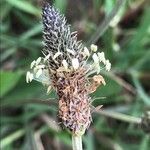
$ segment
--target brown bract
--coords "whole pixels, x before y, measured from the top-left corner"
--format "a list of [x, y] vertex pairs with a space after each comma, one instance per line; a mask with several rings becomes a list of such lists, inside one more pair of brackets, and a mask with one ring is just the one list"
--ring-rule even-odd
[[95, 92], [98, 87], [103, 84], [104, 85], [106, 85], [104, 78], [100, 75], [96, 75], [94, 76], [90, 79], [91, 81], [91, 83], [89, 87], [89, 93], [91, 93]]
[[87, 80], [85, 77], [85, 70], [82, 68], [81, 68], [77, 70], [79, 71], [70, 72], [72, 73], [67, 73], [65, 72], [60, 74], [60, 73], [54, 75], [54, 80], [53, 78], [54, 83], [55, 84], [53, 84], [56, 89], [57, 93], [59, 97], [59, 116], [62, 121], [62, 123], [74, 133], [74, 134], [79, 135], [83, 134], [90, 124], [92, 119], [91, 118], [90, 98], [88, 95], [88, 89], [86, 83], [87, 85]]

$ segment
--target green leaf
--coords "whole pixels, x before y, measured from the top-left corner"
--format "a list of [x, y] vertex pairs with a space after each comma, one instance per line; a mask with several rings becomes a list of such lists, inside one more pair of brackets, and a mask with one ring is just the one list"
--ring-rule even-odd
[[86, 137], [84, 138], [83, 139], [84, 142], [86, 146], [86, 150], [94, 150], [95, 149], [94, 146], [94, 139], [93, 132], [90, 131], [92, 130], [89, 130]]
[[145, 91], [137, 77], [137, 73], [133, 71], [131, 72], [133, 83], [134, 81], [135, 86], [137, 90], [137, 93], [139, 96], [143, 101], [146, 105], [150, 106], [150, 98]]
[[147, 34], [148, 36], [148, 32], [150, 25], [150, 20], [149, 18], [150, 8], [146, 8], [148, 9], [145, 9], [145, 11], [141, 21], [141, 23], [134, 36], [131, 41], [130, 40], [129, 46], [127, 50], [128, 52], [133, 53], [131, 52], [136, 51], [138, 50], [138, 46], [139, 48], [142, 44], [146, 36]]
[[20, 37], [21, 40], [25, 40], [30, 38], [42, 32], [42, 25], [40, 24], [36, 24], [35, 26], [30, 29], [26, 32], [23, 33]]
[[16, 140], [25, 134], [25, 130], [24, 129], [20, 129], [11, 134], [1, 140], [1, 146], [0, 144], [1, 149], [2, 149]]
[[23, 11], [37, 16], [40, 15], [40, 10], [27, 1], [21, 0], [6, 0], [9, 4]]
[[110, 0], [112, 1], [108, 0], [105, 0], [105, 5], [104, 3], [105, 8], [104, 6], [106, 14], [109, 14], [112, 10], [115, 4], [115, 0]]
[[21, 76], [21, 73], [19, 72], [9, 72], [1, 71], [0, 74], [0, 82], [1, 80], [0, 85], [1, 88], [0, 97], [2, 97], [8, 93], [9, 91], [13, 89], [18, 82]]
[[118, 58], [120, 62], [120, 63], [116, 64], [118, 65], [120, 64], [119, 68], [123, 71], [126, 69], [133, 69], [133, 65], [137, 65], [134, 67], [138, 68], [137, 64], [142, 59], [142, 63], [144, 59], [145, 58], [141, 59], [143, 58], [141, 57], [145, 57], [146, 52], [148, 55], [148, 46], [147, 48], [145, 44], [144, 46], [145, 40], [146, 40], [149, 33], [148, 30], [149, 32], [150, 21], [149, 16], [150, 10], [148, 7], [144, 10], [139, 27], [134, 31], [136, 31], [134, 35], [130, 38], [128, 38], [128, 43], [126, 44], [125, 45], [123, 49], [125, 49], [119, 53]]
[[54, 4], [56, 8], [57, 8], [63, 13], [65, 13], [67, 5], [67, 0], [55, 0]]
[[49, 95], [46, 94], [46, 87], [43, 87], [43, 85], [36, 81], [32, 81], [32, 83], [27, 84], [25, 80], [25, 76], [22, 76], [16, 87], [10, 92], [9, 93], [9, 94], [5, 96], [1, 102], [1, 106], [5, 107], [6, 106], [10, 106], [15, 105], [15, 106], [17, 105], [29, 103], [31, 102], [32, 104], [32, 100], [35, 101], [36, 99], [41, 100], [45, 100], [49, 98], [53, 97], [56, 95], [53, 92]]
[[32, 84], [31, 82], [31, 85], [27, 84], [26, 85], [24, 80], [24, 84], [23, 82], [21, 86], [20, 82], [17, 87], [11, 92], [10, 93], [8, 96], [4, 97], [4, 99], [1, 104], [3, 107], [3, 105], [6, 106], [17, 104], [23, 103], [27, 101], [30, 101], [28, 100], [33, 98], [37, 99], [35, 98], [40, 97], [39, 94], [40, 93], [42, 92], [39, 89], [40, 86], [38, 82], [38, 86], [37, 84]]
[[6, 4], [2, 4], [4, 3], [0, 4], [0, 21], [2, 22], [3, 19], [9, 15], [11, 8], [11, 6]]
[[2, 62], [8, 58], [8, 57], [12, 55], [16, 52], [16, 48], [12, 48], [5, 50], [0, 56], [0, 62]]
[[66, 133], [68, 132], [62, 132], [64, 131], [60, 132], [57, 134], [58, 139], [66, 145], [71, 146], [71, 142], [72, 143], [70, 138], [68, 134]]
[[145, 135], [142, 140], [141, 142], [140, 149], [141, 150], [148, 150], [150, 148], [148, 148], [150, 145], [150, 139], [149, 135]]

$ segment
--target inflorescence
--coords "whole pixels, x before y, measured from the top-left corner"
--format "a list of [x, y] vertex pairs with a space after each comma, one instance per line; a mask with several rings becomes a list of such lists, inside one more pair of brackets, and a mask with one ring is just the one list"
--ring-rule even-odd
[[44, 56], [37, 59], [32, 62], [30, 68], [31, 70], [27, 72], [26, 77], [27, 84], [33, 80], [37, 80], [47, 87], [47, 93], [49, 93], [52, 89], [56, 90], [59, 97], [59, 116], [63, 124], [68, 128], [75, 134], [83, 134], [84, 132], [89, 126], [91, 122], [91, 116], [90, 99], [89, 94], [95, 91], [98, 86], [106, 83], [101, 75], [93, 75], [100, 73], [102, 69], [109, 71], [111, 67], [111, 63], [105, 57], [104, 52], [99, 52], [96, 45], [92, 44], [90, 48], [84, 47], [81, 41], [77, 41], [77, 32], [70, 32], [70, 25], [67, 24], [64, 16], [60, 14], [58, 10], [46, 3], [43, 8], [43, 12], [42, 16], [43, 20], [43, 28], [44, 48], [42, 52]]

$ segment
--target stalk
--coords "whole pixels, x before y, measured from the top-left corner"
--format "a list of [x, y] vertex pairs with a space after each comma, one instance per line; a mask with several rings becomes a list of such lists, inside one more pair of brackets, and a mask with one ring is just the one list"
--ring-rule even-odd
[[142, 120], [141, 119], [141, 118], [136, 117], [124, 114], [117, 112], [110, 111], [104, 110], [100, 110], [96, 112], [99, 114], [107, 117], [109, 117], [115, 119], [116, 119], [126, 122], [131, 123], [140, 124]]
[[73, 150], [83, 150], [82, 147], [82, 136], [80, 135], [76, 135], [72, 134], [72, 144]]

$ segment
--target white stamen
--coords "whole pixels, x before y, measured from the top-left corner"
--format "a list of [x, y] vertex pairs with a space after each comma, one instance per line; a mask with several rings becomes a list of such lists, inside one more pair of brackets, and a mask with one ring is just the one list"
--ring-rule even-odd
[[99, 64], [99, 59], [96, 53], [95, 52], [92, 56], [93, 59], [95, 64]]
[[111, 67], [111, 62], [110, 64], [109, 60], [106, 60], [106, 70], [109, 71], [110, 71]]
[[47, 86], [51, 84], [50, 78], [49, 77], [48, 70], [44, 69], [43, 71], [42, 69], [42, 74], [37, 78], [38, 77], [34, 77], [34, 81], [35, 80], [42, 83], [42, 84], [47, 85]]
[[33, 74], [28, 71], [26, 75], [26, 82], [28, 83], [32, 81], [33, 79]]
[[91, 46], [91, 50], [95, 52], [96, 52], [98, 47], [97, 46], [97, 45], [92, 44]]
[[77, 58], [73, 58], [72, 61], [72, 65], [75, 70], [79, 68], [79, 62]]
[[59, 52], [55, 53], [55, 55], [53, 57], [54, 61], [59, 55], [62, 55], [62, 53], [60, 52]]
[[45, 67], [45, 65], [38, 65], [37, 64], [36, 69], [44, 69]]
[[34, 61], [31, 62], [30, 68], [32, 69], [36, 63], [35, 59]]
[[66, 71], [68, 68], [68, 64], [66, 60], [63, 60], [62, 63]]
[[99, 61], [104, 63], [105, 65], [106, 63], [106, 61], [104, 52], [100, 52], [102, 53], [98, 52]]
[[30, 83], [33, 79], [34, 78], [32, 73], [30, 73], [29, 79]]
[[37, 67], [38, 66], [34, 67], [33, 72], [36, 73], [37, 73], [38, 69]]
[[29, 83], [30, 77], [29, 79], [30, 74], [29, 70], [26, 74], [26, 82]]
[[49, 59], [50, 55], [49, 53], [44, 59], [44, 63], [45, 62]]
[[73, 50], [69, 49], [67, 49], [67, 52], [72, 53], [70, 54], [75, 55], [75, 52]]
[[84, 55], [89, 57], [90, 55], [89, 50], [86, 48], [88, 47], [84, 47], [83, 55], [84, 53]]
[[100, 70], [100, 66], [98, 62], [95, 66], [96, 70], [97, 70], [97, 74], [99, 74]]
[[51, 90], [51, 86], [48, 86], [47, 91], [48, 94]]
[[36, 78], [39, 78], [42, 73], [42, 69], [39, 69], [36, 73]]
[[36, 61], [36, 65], [38, 65], [41, 61], [41, 57], [39, 57]]

